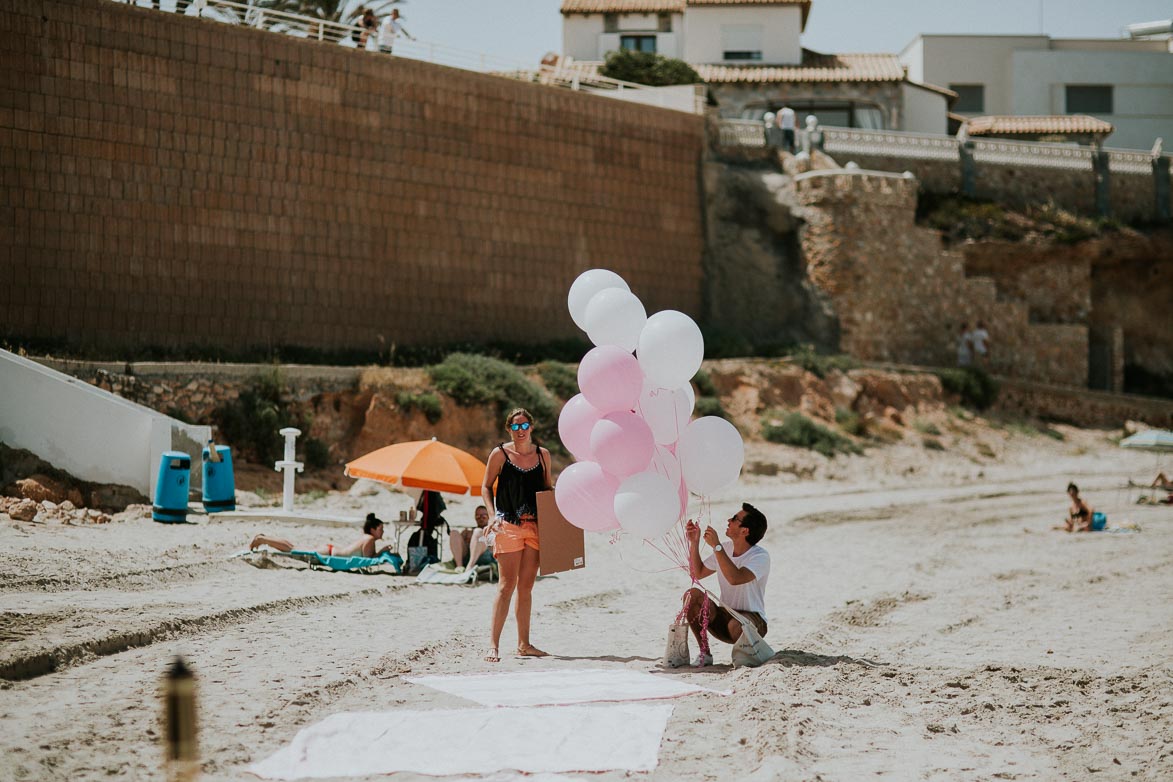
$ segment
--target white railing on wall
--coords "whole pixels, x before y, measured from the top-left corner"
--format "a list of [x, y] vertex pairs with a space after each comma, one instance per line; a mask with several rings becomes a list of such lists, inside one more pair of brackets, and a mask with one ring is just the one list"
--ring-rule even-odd
[[954, 137], [948, 136], [895, 131], [880, 131], [829, 127], [822, 129], [824, 150], [829, 154], [842, 153], [860, 155], [884, 155], [923, 159], [934, 159], [955, 162], [959, 160], [958, 143]]
[[[829, 154], [930, 159], [955, 162], [960, 160], [960, 142], [955, 136], [820, 126], [816, 129], [822, 134], [824, 151]], [[1093, 169], [1093, 147], [1079, 145], [971, 138], [974, 161], [981, 163], [1089, 170]], [[718, 124], [720, 145], [758, 147], [766, 146], [765, 125], [757, 120], [722, 119]], [[1161, 154], [1156, 151], [1105, 149], [1111, 172], [1152, 175], [1153, 161]], [[807, 132], [799, 130], [800, 137]]]
[[735, 146], [762, 147], [766, 146], [765, 125], [761, 120], [727, 120], [720, 120], [718, 127], [719, 135], [719, 145], [724, 146]]

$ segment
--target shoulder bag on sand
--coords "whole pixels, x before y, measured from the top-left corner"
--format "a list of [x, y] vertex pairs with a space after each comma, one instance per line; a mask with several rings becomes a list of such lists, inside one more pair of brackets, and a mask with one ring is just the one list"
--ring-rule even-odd
[[688, 644], [689, 626], [684, 623], [673, 623], [669, 628], [665, 653], [661, 661], [661, 666], [667, 668], [676, 668], [685, 666], [689, 664], [689, 648]]
[[758, 667], [773, 658], [775, 654], [774, 650], [764, 641], [758, 633], [755, 626], [746, 618], [733, 609], [725, 608], [743, 626], [741, 635], [734, 644], [732, 650], [732, 662], [735, 667]]

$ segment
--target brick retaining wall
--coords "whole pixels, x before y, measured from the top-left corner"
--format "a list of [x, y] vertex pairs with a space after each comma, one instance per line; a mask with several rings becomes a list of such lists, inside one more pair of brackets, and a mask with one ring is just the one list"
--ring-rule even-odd
[[0, 8], [0, 217], [9, 230], [0, 231], [0, 334], [122, 350], [145, 346], [239, 348], [280, 345], [378, 351], [389, 346], [471, 340], [545, 341], [578, 334], [564, 308], [567, 288], [578, 272], [603, 265], [624, 274], [651, 311], [669, 307], [700, 315], [702, 234], [698, 168], [704, 142], [701, 117], [98, 0], [8, 0]]

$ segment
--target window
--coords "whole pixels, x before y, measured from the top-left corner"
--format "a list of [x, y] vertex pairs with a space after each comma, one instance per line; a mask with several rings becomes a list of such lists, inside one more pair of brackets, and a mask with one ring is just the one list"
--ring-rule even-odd
[[723, 25], [721, 29], [722, 41], [723, 59], [727, 61], [762, 61], [763, 39], [762, 25]]
[[620, 38], [620, 49], [626, 50], [650, 53], [656, 53], [656, 35], [622, 35]]
[[1113, 114], [1113, 87], [1109, 85], [1066, 85], [1066, 114]]
[[660, 13], [658, 16], [658, 32], [672, 32], [672, 19], [670, 13]]
[[604, 29], [604, 33], [614, 33], [619, 31], [619, 16], [615, 13], [607, 13], [603, 15]]
[[984, 101], [984, 84], [950, 84], [949, 89], [958, 93], [958, 98], [951, 110], [960, 113], [981, 113], [985, 112]]

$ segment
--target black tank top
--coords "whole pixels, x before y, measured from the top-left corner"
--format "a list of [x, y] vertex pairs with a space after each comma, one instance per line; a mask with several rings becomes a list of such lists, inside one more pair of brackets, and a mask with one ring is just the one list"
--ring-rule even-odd
[[546, 489], [544, 464], [539, 448], [537, 465], [529, 469], [521, 469], [510, 460], [508, 452], [500, 445], [505, 461], [498, 478], [495, 499], [496, 511], [509, 523], [520, 525], [522, 516], [537, 517], [536, 493]]

